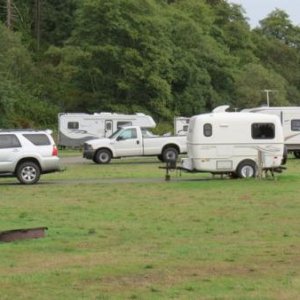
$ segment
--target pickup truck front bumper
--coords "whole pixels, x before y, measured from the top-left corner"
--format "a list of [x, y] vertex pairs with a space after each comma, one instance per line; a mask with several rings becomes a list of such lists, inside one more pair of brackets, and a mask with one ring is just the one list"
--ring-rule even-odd
[[84, 144], [83, 154], [83, 158], [89, 159], [93, 159], [95, 152], [95, 150], [91, 148], [91, 146], [87, 144]]

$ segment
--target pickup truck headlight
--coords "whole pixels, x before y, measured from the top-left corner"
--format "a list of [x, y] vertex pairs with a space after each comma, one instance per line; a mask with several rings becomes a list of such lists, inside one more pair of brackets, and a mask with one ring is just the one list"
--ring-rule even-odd
[[90, 150], [93, 150], [92, 146], [90, 144], [84, 143], [84, 150], [88, 150], [86, 151]]

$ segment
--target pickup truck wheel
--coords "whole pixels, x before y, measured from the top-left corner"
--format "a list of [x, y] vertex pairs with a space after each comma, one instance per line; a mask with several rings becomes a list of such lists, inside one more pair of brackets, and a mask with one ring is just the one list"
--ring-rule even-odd
[[164, 149], [162, 155], [163, 160], [164, 162], [171, 161], [176, 161], [178, 157], [178, 153], [177, 149], [172, 147], [167, 147], [169, 148]]
[[108, 164], [111, 160], [112, 156], [109, 150], [103, 149], [101, 149], [96, 152], [93, 161], [99, 164]]
[[33, 184], [39, 181], [40, 175], [41, 172], [39, 167], [35, 162], [29, 161], [25, 161], [18, 166], [16, 172], [17, 178], [21, 184]]
[[255, 177], [257, 173], [257, 167], [255, 162], [251, 160], [243, 160], [238, 166], [236, 173], [239, 178], [246, 178]]

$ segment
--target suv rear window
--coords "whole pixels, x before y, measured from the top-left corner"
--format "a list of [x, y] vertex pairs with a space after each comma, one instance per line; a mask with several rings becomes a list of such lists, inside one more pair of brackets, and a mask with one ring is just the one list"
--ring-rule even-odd
[[21, 147], [21, 145], [17, 137], [13, 134], [1, 134], [0, 137], [0, 148], [3, 149], [8, 148], [12, 148]]
[[24, 134], [22, 135], [32, 143], [37, 146], [50, 145], [51, 145], [51, 143], [47, 135], [43, 134]]

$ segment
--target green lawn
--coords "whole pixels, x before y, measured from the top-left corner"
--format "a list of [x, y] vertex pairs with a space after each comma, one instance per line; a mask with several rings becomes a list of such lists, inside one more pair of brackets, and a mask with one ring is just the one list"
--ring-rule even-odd
[[300, 291], [300, 160], [289, 159], [288, 170], [272, 179], [246, 180], [212, 179], [210, 174], [173, 174], [170, 182], [164, 182], [164, 173], [156, 159], [118, 160], [104, 166], [86, 162], [82, 164], [67, 164], [65, 172], [43, 176], [39, 184], [32, 186], [23, 186], [16, 183], [16, 178], [0, 179], [0, 230], [45, 226], [49, 227], [46, 238], [0, 244], [0, 275], [1, 299], [201, 299], [299, 299]]

